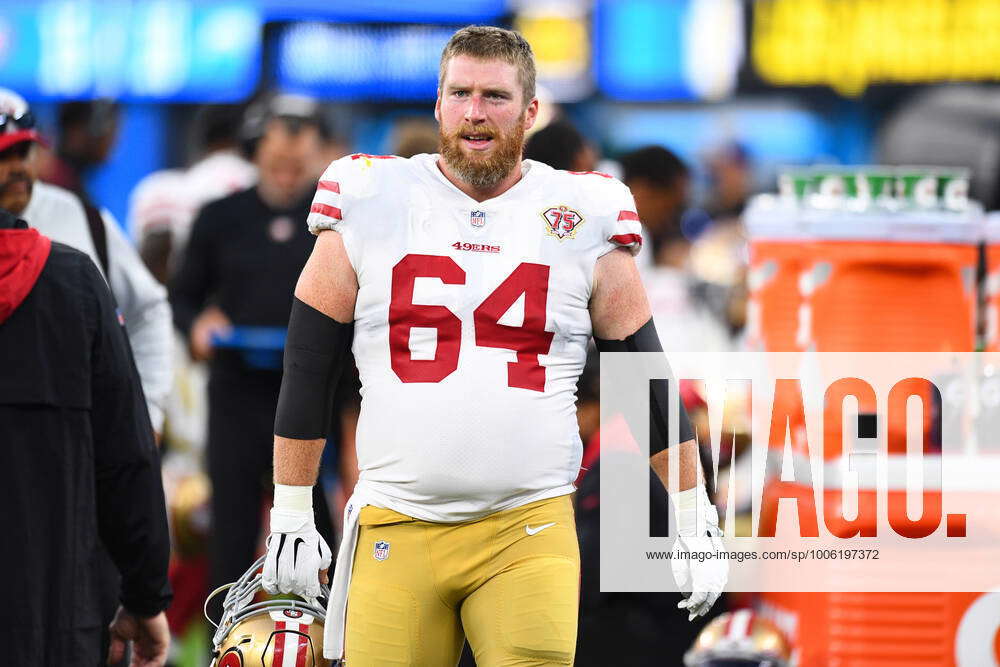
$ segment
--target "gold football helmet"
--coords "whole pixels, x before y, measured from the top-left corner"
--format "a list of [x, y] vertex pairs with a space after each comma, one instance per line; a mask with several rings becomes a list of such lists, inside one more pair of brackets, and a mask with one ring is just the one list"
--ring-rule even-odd
[[[265, 560], [261, 556], [238, 581], [222, 586], [211, 593], [205, 601], [206, 617], [216, 629], [213, 639], [213, 660], [210, 667], [283, 667], [288, 664], [297, 667], [329, 667], [331, 661], [324, 659], [322, 652], [326, 597], [330, 594], [328, 587], [323, 585], [320, 598], [312, 600], [286, 599], [271, 599], [260, 602], [254, 601], [262, 590], [260, 571]], [[222, 591], [227, 591], [223, 604], [222, 618], [217, 625], [207, 614], [208, 602]]]
[[691, 649], [685, 654], [684, 663], [686, 667], [791, 667], [791, 648], [784, 636], [773, 623], [759, 616], [748, 608], [723, 614], [716, 618], [702, 630]]

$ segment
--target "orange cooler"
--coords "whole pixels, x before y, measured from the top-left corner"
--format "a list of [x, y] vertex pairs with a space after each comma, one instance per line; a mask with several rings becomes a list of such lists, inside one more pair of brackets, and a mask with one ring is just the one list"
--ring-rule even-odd
[[[766, 351], [809, 350], [820, 352], [863, 351], [971, 351], [975, 349], [977, 247], [982, 231], [980, 210], [973, 205], [965, 212], [861, 213], [791, 207], [774, 198], [758, 198], [748, 211], [747, 226], [751, 250], [751, 273], [761, 271], [750, 283], [758, 320], [750, 340]], [[1000, 643], [992, 620], [969, 626], [968, 616], [981, 614], [981, 593], [801, 593], [769, 592], [759, 595], [758, 608], [785, 631], [796, 647], [799, 667], [910, 665], [1000, 665]], [[766, 485], [761, 510], [764, 516], [777, 511], [776, 490], [782, 483], [773, 478]], [[836, 504], [839, 488], [823, 490], [828, 511]], [[836, 463], [842, 452], [830, 446], [824, 452], [828, 464]], [[1000, 232], [994, 266], [1000, 287]], [[975, 630], [959, 631], [963, 623]]]
[[769, 195], [761, 195], [753, 199], [743, 217], [749, 241], [749, 261], [748, 282], [749, 294], [747, 320], [748, 341], [753, 349], [763, 351], [796, 351], [801, 349], [796, 340], [799, 326], [799, 312], [802, 302], [799, 290], [799, 278], [804, 269], [807, 257], [808, 231], [801, 223], [795, 210], [789, 210], [782, 200]]
[[[748, 338], [754, 349], [766, 351], [971, 351], [975, 350], [977, 246], [982, 235], [982, 211], [973, 203], [963, 212], [858, 213], [802, 208], [769, 194], [752, 199], [744, 218], [750, 244]], [[1000, 214], [991, 218], [996, 241], [990, 248], [995, 304], [1000, 310]], [[1000, 325], [995, 336], [1000, 347]]]
[[[810, 349], [819, 352], [935, 352], [944, 351], [971, 352], [975, 350], [977, 292], [975, 279], [982, 219], [980, 210], [973, 205], [967, 212], [918, 212], [906, 214], [856, 214], [846, 217], [828, 212], [814, 212], [808, 224], [814, 231], [801, 284], [803, 291], [801, 331]], [[900, 442], [905, 444], [905, 414], [900, 414], [900, 423], [887, 423], [887, 431], [904, 433]], [[839, 456], [837, 451], [827, 446], [825, 454], [828, 458]], [[931, 415], [925, 411], [925, 429], [931, 429]], [[875, 407], [863, 405], [860, 410], [873, 413]], [[925, 405], [931, 405], [928, 387]]]
[[1000, 640], [994, 611], [1000, 602], [1000, 593], [855, 593], [768, 593], [758, 602], [758, 611], [778, 625], [794, 645], [798, 667], [909, 667], [917, 665], [929, 667], [994, 667], [1000, 663]]
[[982, 214], [974, 206], [964, 213], [854, 214], [846, 217], [830, 212], [814, 212], [808, 223], [814, 234], [802, 283], [808, 322], [803, 325], [811, 348], [819, 352], [849, 351], [975, 351], [976, 304], [976, 271]]

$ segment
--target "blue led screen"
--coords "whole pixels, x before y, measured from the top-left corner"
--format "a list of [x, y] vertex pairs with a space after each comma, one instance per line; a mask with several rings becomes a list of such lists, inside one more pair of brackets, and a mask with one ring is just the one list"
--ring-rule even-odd
[[192, 0], [167, 0], [100, 2], [7, 2], [0, 16], [0, 82], [32, 99], [81, 99], [110, 96], [125, 101], [221, 102], [241, 100], [253, 92], [260, 75], [262, 18], [255, 4], [231, 2], [196, 3]]
[[332, 0], [260, 0], [260, 5], [267, 21], [308, 19], [347, 22], [451, 23], [458, 24], [488, 23], [503, 15], [507, 10], [507, 0], [463, 0], [459, 2], [452, 0], [357, 0], [352, 2]]
[[594, 73], [599, 88], [608, 98], [625, 101], [651, 101], [721, 100], [731, 97], [735, 91], [739, 71], [745, 56], [744, 34], [745, 26], [744, 6], [741, 0], [596, 0], [593, 19]]
[[597, 3], [594, 16], [595, 61], [597, 85], [612, 98], [636, 100], [655, 99], [693, 99], [695, 95], [688, 86], [683, 75], [682, 22], [687, 10], [688, 1], [664, 2], [657, 0], [636, 0], [627, 3], [605, 0]]
[[401, 26], [337, 25], [314, 22], [290, 24], [278, 38], [275, 61], [275, 80], [281, 89], [328, 99], [351, 100], [367, 99], [432, 100], [436, 94], [440, 53], [457, 27], [409, 25]]

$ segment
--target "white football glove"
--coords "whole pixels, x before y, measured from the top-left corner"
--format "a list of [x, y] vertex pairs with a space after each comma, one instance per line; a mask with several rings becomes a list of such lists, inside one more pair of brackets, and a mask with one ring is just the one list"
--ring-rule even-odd
[[[688, 596], [677, 607], [689, 612], [689, 621], [708, 613], [724, 590], [728, 577], [728, 555], [721, 538], [723, 534], [719, 528], [717, 509], [709, 502], [703, 486], [699, 484], [697, 488], [670, 495], [674, 505], [679, 536], [674, 543], [671, 566], [678, 588]], [[692, 553], [701, 554], [701, 558], [687, 557]]]
[[261, 582], [263, 588], [270, 594], [293, 594], [308, 599], [316, 599], [320, 594], [320, 571], [328, 569], [332, 561], [332, 553], [329, 546], [316, 530], [312, 506], [312, 487], [276, 485], [274, 505], [270, 514], [270, 534], [267, 540], [267, 549]]

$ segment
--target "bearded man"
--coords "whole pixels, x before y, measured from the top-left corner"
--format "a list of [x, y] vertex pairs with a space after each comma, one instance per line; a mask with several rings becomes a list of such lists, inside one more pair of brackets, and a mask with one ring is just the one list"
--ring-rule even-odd
[[[351, 340], [362, 383], [362, 407], [356, 434], [360, 477], [345, 511], [345, 524], [326, 622], [325, 655], [351, 665], [455, 665], [466, 637], [480, 665], [571, 665], [575, 652], [580, 563], [571, 498], [583, 453], [575, 413], [575, 391], [592, 335], [602, 350], [645, 351], [660, 349], [633, 256], [641, 244], [640, 224], [629, 189], [606, 174], [565, 172], [522, 158], [523, 136], [536, 120], [535, 67], [530, 45], [516, 32], [478, 25], [457, 31], [443, 51], [435, 116], [440, 125], [441, 153], [407, 159], [356, 154], [333, 162], [320, 179], [307, 224], [319, 238], [296, 286], [275, 428], [275, 499], [262, 583], [268, 590], [316, 596], [331, 559], [330, 549], [316, 533], [310, 500], [329, 419], [332, 391]], [[697, 468], [697, 450], [685, 414], [680, 423], [680, 492], [675, 495], [682, 532], [687, 516], [712, 514]], [[687, 563], [693, 592], [682, 604], [693, 616], [709, 611], [726, 579], [713, 560]], [[720, 549], [717, 521], [701, 524], [690, 551]], [[653, 468], [666, 481], [666, 437], [651, 446]]]

